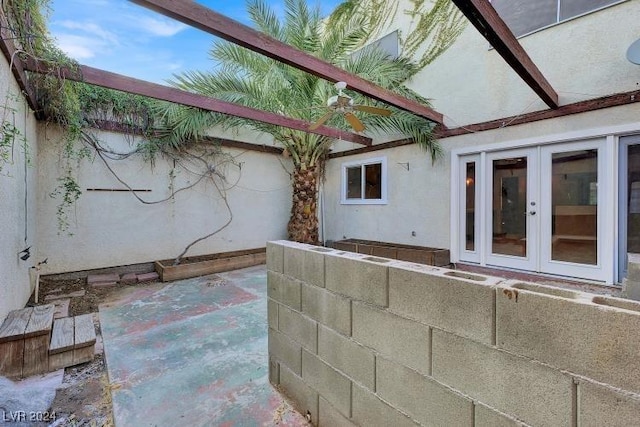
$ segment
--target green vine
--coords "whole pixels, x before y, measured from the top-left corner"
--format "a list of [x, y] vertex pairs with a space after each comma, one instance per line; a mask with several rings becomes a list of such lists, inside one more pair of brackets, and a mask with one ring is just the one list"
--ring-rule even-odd
[[27, 166], [31, 166], [31, 157], [28, 144], [25, 136], [20, 129], [15, 124], [15, 115], [17, 110], [9, 106], [9, 100], [17, 101], [18, 97], [8, 94], [3, 110], [2, 116], [0, 120], [0, 175], [3, 175], [3, 170], [6, 165], [13, 164], [13, 155], [16, 143], [19, 142], [19, 146], [23, 152]]

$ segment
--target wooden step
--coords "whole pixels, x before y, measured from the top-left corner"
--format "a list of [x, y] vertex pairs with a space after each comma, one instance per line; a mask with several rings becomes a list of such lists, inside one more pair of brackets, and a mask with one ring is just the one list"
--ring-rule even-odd
[[49, 354], [48, 351], [51, 335], [52, 326], [55, 307], [53, 304], [48, 304], [34, 307], [29, 322], [25, 331], [23, 369], [22, 376], [25, 377], [42, 373], [48, 372], [49, 368], [48, 358]]
[[68, 317], [54, 320], [52, 337], [49, 352], [49, 367], [51, 371], [64, 368], [73, 365], [74, 330], [74, 317]]
[[93, 318], [92, 314], [85, 314], [87, 315], [75, 316], [75, 331], [74, 354], [74, 365], [87, 362], [93, 360], [96, 340], [95, 328], [93, 322]]
[[49, 365], [50, 370], [54, 370], [64, 368], [93, 360], [95, 350], [96, 336], [93, 321], [93, 316], [89, 314], [74, 317], [56, 319], [53, 326], [53, 332], [49, 349]]
[[0, 375], [16, 378], [47, 372], [48, 368], [48, 349], [51, 333], [54, 308], [51, 304], [11, 311], [0, 327]]

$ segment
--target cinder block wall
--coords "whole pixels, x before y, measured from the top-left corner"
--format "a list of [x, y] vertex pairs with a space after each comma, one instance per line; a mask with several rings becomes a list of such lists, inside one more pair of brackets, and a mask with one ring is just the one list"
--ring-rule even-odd
[[293, 399], [299, 411], [309, 415], [316, 426], [411, 426], [628, 426], [640, 423], [640, 303], [526, 283], [461, 273], [445, 269], [281, 241], [267, 243], [270, 381]]

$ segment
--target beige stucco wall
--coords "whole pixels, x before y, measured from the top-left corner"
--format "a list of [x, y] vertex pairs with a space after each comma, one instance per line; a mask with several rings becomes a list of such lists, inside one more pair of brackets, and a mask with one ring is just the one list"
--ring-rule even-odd
[[[9, 311], [23, 307], [31, 293], [29, 273], [31, 267], [40, 260], [40, 252], [36, 242], [36, 209], [37, 179], [35, 167], [29, 166], [25, 167], [25, 155], [21, 141], [16, 138], [9, 163], [3, 163], [0, 175], [0, 322]], [[10, 122], [26, 138], [28, 157], [34, 166], [37, 161], [36, 121], [10, 71], [7, 62], [3, 56], [0, 60], [0, 120]], [[26, 262], [18, 259], [18, 253], [28, 246], [32, 246], [31, 256]]]
[[[213, 185], [205, 180], [193, 188], [176, 194], [175, 199], [161, 204], [144, 205], [127, 192], [87, 192], [86, 188], [124, 188], [108, 170], [99, 158], [82, 161], [78, 171], [78, 180], [83, 192], [72, 213], [70, 235], [58, 231], [56, 210], [59, 201], [48, 196], [55, 187], [60, 168], [61, 141], [59, 133], [53, 128], [41, 129], [40, 136], [42, 141], [38, 169], [41, 176], [38, 199], [39, 246], [43, 255], [50, 257], [46, 273], [54, 273], [132, 264], [176, 257], [191, 242], [223, 225], [229, 218], [228, 211]], [[215, 236], [194, 246], [188, 256], [262, 247], [268, 239], [285, 237], [290, 206], [290, 190], [289, 177], [276, 155], [224, 148], [242, 168], [231, 166], [221, 169], [230, 188], [227, 193], [233, 216], [231, 225]], [[140, 197], [148, 201], [164, 199], [169, 196], [170, 172], [174, 163], [158, 157], [153, 168], [136, 155], [125, 160], [109, 162], [117, 174], [133, 188], [152, 190], [138, 193]], [[120, 134], [99, 132], [99, 139], [118, 152], [129, 152], [133, 146]], [[174, 190], [187, 186], [199, 178], [177, 168]], [[197, 166], [191, 165], [192, 169], [198, 171]]]
[[[424, 151], [414, 145], [410, 145], [351, 156], [332, 159], [328, 162], [324, 187], [325, 213], [325, 240], [338, 240], [347, 237], [444, 248], [450, 248], [451, 151], [456, 149], [477, 147], [498, 143], [515, 146], [526, 140], [553, 140], [557, 137], [559, 141], [578, 132], [593, 136], [602, 136], [605, 128], [621, 126], [640, 132], [640, 104], [629, 105], [483, 132], [442, 139], [440, 143], [444, 149], [444, 156], [433, 164]], [[342, 163], [385, 156], [387, 158], [388, 178], [388, 203], [384, 205], [341, 205], [340, 200], [341, 171]], [[412, 230], [416, 232], [416, 237], [411, 235]], [[409, 170], [404, 166], [408, 161]]]
[[[640, 67], [626, 60], [626, 51], [630, 44], [638, 38], [637, 23], [640, 19], [640, 3], [632, 0], [554, 26], [520, 38], [520, 42], [531, 58], [559, 95], [561, 105], [615, 93], [637, 90], [640, 80]], [[451, 48], [418, 75], [411, 83], [411, 87], [432, 100], [433, 107], [445, 115], [445, 123], [450, 127], [496, 119], [548, 108], [488, 43], [470, 23], [464, 32]]]

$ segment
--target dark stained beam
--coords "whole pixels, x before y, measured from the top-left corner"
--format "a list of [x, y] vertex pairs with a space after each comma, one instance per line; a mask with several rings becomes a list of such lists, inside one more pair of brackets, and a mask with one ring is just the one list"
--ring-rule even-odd
[[[236, 148], [239, 149], [277, 155], [282, 155], [284, 150], [283, 148], [268, 145], [251, 143], [223, 138], [211, 137], [206, 136], [201, 139], [205, 142], [215, 144], [219, 144], [224, 147]], [[120, 122], [105, 120], [96, 120], [91, 123], [96, 128], [105, 131], [124, 134], [135, 135], [143, 135], [144, 133], [142, 128], [130, 125]]]
[[130, 0], [135, 3], [231, 42], [311, 74], [332, 82], [345, 81], [349, 88], [366, 96], [399, 108], [437, 123], [443, 124], [443, 118], [442, 114], [424, 105], [401, 96], [304, 52], [300, 51], [265, 34], [251, 28], [192, 1], [160, 0]]
[[[603, 109], [632, 104], [640, 102], [640, 90], [621, 93], [564, 105], [554, 110], [542, 110], [515, 116], [506, 117], [490, 121], [473, 124], [469, 124], [455, 128], [444, 129], [436, 127], [433, 134], [437, 139], [442, 140], [451, 137], [509, 127], [526, 124], [538, 121], [551, 119]], [[338, 152], [329, 154], [329, 158], [338, 158], [414, 144], [412, 139], [403, 139], [376, 145]]]
[[[161, 100], [198, 108], [210, 111], [253, 120], [351, 142], [366, 145], [372, 145], [371, 138], [325, 126], [320, 127], [314, 131], [309, 130], [310, 123], [300, 120], [257, 109], [251, 108], [166, 86], [86, 66], [80, 64], [78, 73], [68, 69], [62, 69], [56, 74], [61, 78], [72, 80]], [[50, 72], [49, 67], [34, 61], [28, 61], [25, 65], [28, 71], [44, 73]]]
[[452, 0], [468, 19], [489, 42], [510, 66], [550, 108], [558, 108], [559, 104], [557, 93], [528, 55], [506, 24], [498, 14], [488, 0]]
[[14, 41], [15, 35], [11, 32], [4, 11], [0, 10], [0, 49], [11, 66], [11, 70], [14, 77], [25, 97], [30, 108], [35, 112], [37, 117], [40, 117], [40, 110], [35, 93], [32, 86], [30, 86], [21, 58], [18, 54]]

